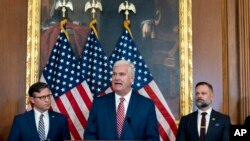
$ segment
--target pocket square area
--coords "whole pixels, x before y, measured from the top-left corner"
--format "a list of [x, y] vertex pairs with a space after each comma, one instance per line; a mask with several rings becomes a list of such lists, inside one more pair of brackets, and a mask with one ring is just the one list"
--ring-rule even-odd
[[218, 127], [221, 125], [219, 123], [215, 123], [215, 126]]

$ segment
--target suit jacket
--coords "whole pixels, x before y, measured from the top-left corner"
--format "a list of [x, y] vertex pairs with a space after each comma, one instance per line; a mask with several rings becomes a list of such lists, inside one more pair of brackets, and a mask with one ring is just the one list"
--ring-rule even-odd
[[146, 140], [159, 141], [158, 125], [156, 117], [156, 113], [154, 103], [149, 99], [133, 91], [130, 99], [127, 111], [125, 118], [121, 136], [122, 137], [118, 138], [116, 123], [116, 113], [115, 98], [115, 94], [113, 93], [94, 99], [91, 111], [89, 117], [86, 130], [85, 129], [84, 138], [86, 140]]
[[[230, 120], [229, 116], [225, 115], [222, 114], [214, 110], [212, 110], [211, 113], [209, 124], [206, 135], [205, 140], [206, 141], [229, 141], [230, 131]], [[181, 118], [177, 134], [176, 141], [200, 141], [197, 126], [198, 111], [197, 111]]]
[[247, 116], [245, 119], [244, 125], [249, 128], [250, 128], [250, 116]]
[[[40, 141], [40, 140], [35, 122], [35, 119], [34, 110], [32, 110], [16, 116], [15, 117], [13, 123], [8, 139], [8, 141]], [[49, 116], [49, 129], [47, 137], [50, 141], [58, 141], [69, 140], [71, 139], [70, 136], [67, 119], [65, 116], [59, 113], [51, 111], [48, 112]]]

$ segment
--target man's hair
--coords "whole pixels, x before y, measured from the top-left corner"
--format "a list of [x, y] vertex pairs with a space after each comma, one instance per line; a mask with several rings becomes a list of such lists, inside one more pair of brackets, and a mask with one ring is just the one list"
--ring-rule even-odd
[[131, 75], [134, 76], [135, 74], [135, 68], [134, 64], [129, 61], [125, 60], [119, 60], [117, 61], [116, 61], [113, 67], [113, 68], [120, 65], [127, 65], [130, 67], [128, 68], [129, 70], [128, 69], [129, 73], [133, 74]]
[[206, 85], [211, 91], [213, 94], [213, 88], [211, 84], [207, 82], [198, 82], [195, 87], [196, 88], [201, 85]]
[[45, 88], [49, 88], [49, 87], [46, 83], [42, 82], [37, 82], [33, 84], [32, 84], [29, 89], [28, 92], [30, 97], [34, 97], [35, 95], [34, 94], [35, 92], [39, 92], [43, 89]]

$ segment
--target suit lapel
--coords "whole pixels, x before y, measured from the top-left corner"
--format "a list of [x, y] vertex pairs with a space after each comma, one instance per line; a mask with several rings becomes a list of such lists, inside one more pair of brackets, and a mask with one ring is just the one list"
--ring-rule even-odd
[[134, 92], [132, 92], [128, 106], [127, 112], [125, 118], [130, 117], [131, 118], [134, 112], [135, 108], [137, 104], [136, 95]]
[[108, 111], [112, 110], [110, 115], [109, 116], [111, 126], [112, 124], [113, 133], [115, 133], [115, 138], [118, 138], [116, 123], [116, 110], [115, 99], [115, 95], [114, 93], [110, 94], [112, 95], [108, 101], [107, 102], [107, 106], [108, 104], [107, 109], [108, 107], [107, 111]]
[[212, 129], [216, 126], [219, 126], [216, 124], [220, 124], [216, 122], [219, 121], [217, 119], [216, 112], [215, 114], [214, 110], [212, 110], [211, 113], [209, 124], [206, 136], [206, 140], [208, 136], [209, 137], [213, 135], [213, 130], [215, 129]]
[[190, 122], [193, 122], [189, 125], [192, 127], [188, 129], [192, 129], [190, 130], [195, 129], [193, 131], [195, 136], [196, 136], [199, 141], [199, 136], [200, 138], [198, 130], [201, 130], [197, 128], [199, 127], [197, 125], [198, 121], [198, 111], [196, 111], [193, 115], [192, 119], [195, 119]]
[[56, 126], [55, 126], [57, 122], [55, 120], [55, 116], [53, 112], [49, 111], [48, 110], [49, 120], [49, 129], [47, 137], [48, 139], [52, 138], [52, 136], [53, 134], [51, 133], [55, 132], [56, 128]]
[[30, 110], [32, 111], [27, 112], [27, 118], [28, 116], [27, 120], [28, 118], [28, 124], [31, 126], [29, 126], [31, 130], [33, 133], [32, 133], [37, 140], [40, 140], [37, 130], [35, 119], [35, 115], [34, 110]]

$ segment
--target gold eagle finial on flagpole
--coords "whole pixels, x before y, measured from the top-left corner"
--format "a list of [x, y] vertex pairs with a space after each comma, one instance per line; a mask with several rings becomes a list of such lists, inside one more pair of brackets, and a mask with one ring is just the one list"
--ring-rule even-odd
[[129, 12], [129, 11], [133, 11], [131, 12], [136, 13], [136, 9], [133, 3], [128, 3], [128, 1], [126, 1], [124, 2], [119, 5], [118, 11], [120, 14], [121, 11], [125, 11], [124, 14], [125, 12], [126, 20], [128, 20]]
[[62, 0], [59, 0], [56, 2], [55, 9], [62, 8], [62, 17], [65, 18], [66, 16], [66, 12], [67, 8], [73, 11], [73, 5], [71, 1], [72, 0], [69, 0], [67, 3], [66, 0], [60, 1]]
[[90, 1], [86, 2], [85, 6], [85, 10], [84, 8], [85, 12], [90, 9], [91, 9], [92, 17], [92, 19], [95, 19], [95, 16], [96, 10], [100, 9], [98, 10], [102, 11], [102, 6], [101, 2], [100, 2], [96, 0], [96, 3], [95, 0], [92, 0], [92, 4]]

